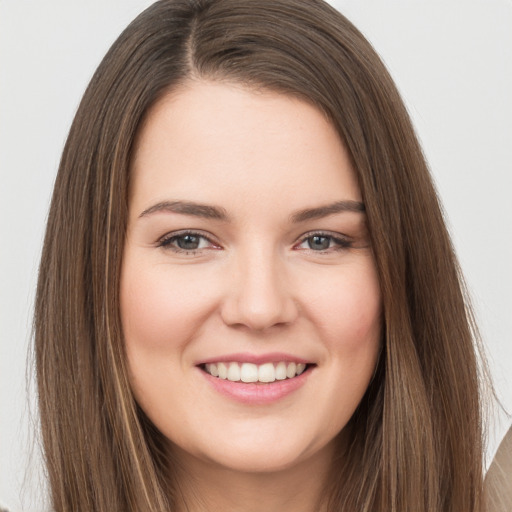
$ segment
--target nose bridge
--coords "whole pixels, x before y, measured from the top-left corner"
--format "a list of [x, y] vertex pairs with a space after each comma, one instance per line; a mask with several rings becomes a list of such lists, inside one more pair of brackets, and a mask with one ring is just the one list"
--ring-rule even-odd
[[223, 310], [224, 321], [230, 325], [240, 324], [254, 330], [262, 330], [277, 325], [287, 324], [293, 321], [297, 312], [285, 264], [273, 248], [268, 245], [254, 243], [237, 252], [232, 267], [232, 275]]

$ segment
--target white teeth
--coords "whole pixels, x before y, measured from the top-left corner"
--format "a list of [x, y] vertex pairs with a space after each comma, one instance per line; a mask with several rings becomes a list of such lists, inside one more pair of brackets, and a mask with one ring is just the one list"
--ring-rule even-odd
[[285, 363], [284, 362], [280, 362], [276, 365], [275, 370], [275, 376], [276, 380], [285, 380], [287, 376], [287, 367]]
[[219, 378], [223, 379], [227, 379], [227, 367], [225, 363], [218, 363], [217, 367], [218, 369], [218, 374]]
[[273, 363], [266, 363], [264, 364], [259, 366], [258, 371], [258, 379], [260, 382], [264, 382], [268, 383], [276, 381], [275, 380], [275, 369]]
[[205, 367], [206, 371], [215, 377], [218, 377], [219, 375], [218, 369], [216, 364], [206, 364]]
[[293, 378], [296, 374], [296, 363], [295, 363], [291, 362], [293, 363], [289, 363], [287, 367], [287, 378]]
[[258, 369], [257, 365], [250, 363], [243, 363], [241, 367], [241, 371], [240, 372], [241, 376], [241, 380], [246, 383], [258, 382]]
[[290, 379], [303, 373], [306, 368], [306, 364], [293, 362], [287, 363], [283, 361], [276, 363], [271, 362], [258, 365], [251, 363], [222, 362], [205, 364], [204, 368], [206, 372], [215, 377], [235, 382], [241, 381], [245, 383], [254, 383], [256, 382], [269, 383], [280, 380]]
[[240, 368], [238, 364], [234, 362], [233, 362], [229, 364], [227, 375], [227, 380], [231, 381], [236, 382], [240, 380]]

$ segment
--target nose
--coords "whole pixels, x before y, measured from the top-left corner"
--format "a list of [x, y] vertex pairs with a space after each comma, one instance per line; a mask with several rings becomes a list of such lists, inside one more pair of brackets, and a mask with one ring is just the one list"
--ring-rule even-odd
[[221, 310], [222, 318], [227, 325], [234, 327], [244, 326], [250, 330], [263, 331], [271, 327], [289, 325], [298, 317], [298, 305], [293, 295], [291, 283], [285, 268], [285, 263], [270, 250], [264, 250], [259, 248], [236, 256], [228, 282], [228, 286]]

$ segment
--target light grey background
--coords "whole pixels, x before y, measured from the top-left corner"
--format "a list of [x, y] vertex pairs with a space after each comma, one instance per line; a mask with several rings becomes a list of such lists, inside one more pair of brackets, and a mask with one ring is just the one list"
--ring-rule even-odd
[[[413, 118], [446, 209], [447, 218], [477, 312], [499, 395], [507, 409], [512, 412], [512, 23], [512, 0], [390, 0], [340, 0], [332, 2], [367, 35], [387, 64], [400, 89]], [[0, 502], [14, 510], [43, 510], [44, 486], [39, 485], [40, 464], [36, 449], [29, 458], [32, 425], [27, 404], [35, 401], [33, 392], [27, 392], [25, 371], [37, 267], [51, 190], [64, 140], [83, 90], [104, 53], [127, 23], [152, 1], [148, 0], [45, 0], [0, 0], [0, 407]], [[503, 418], [492, 431], [489, 451], [491, 455], [509, 420]]]

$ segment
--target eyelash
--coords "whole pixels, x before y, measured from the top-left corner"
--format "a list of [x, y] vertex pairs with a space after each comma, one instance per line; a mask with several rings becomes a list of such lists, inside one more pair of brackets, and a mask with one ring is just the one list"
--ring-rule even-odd
[[324, 254], [332, 252], [345, 250], [350, 248], [353, 246], [353, 242], [347, 237], [343, 236], [339, 234], [335, 234], [328, 232], [316, 231], [314, 232], [310, 232], [303, 235], [298, 243], [294, 245], [294, 248], [297, 247], [314, 238], [314, 237], [325, 238], [330, 240], [329, 245], [332, 243], [336, 244], [336, 247], [328, 247], [327, 249], [319, 250], [315, 250], [311, 248], [305, 249], [313, 253]]
[[195, 237], [202, 240], [206, 240], [210, 244], [218, 247], [211, 239], [200, 232], [191, 230], [182, 231], [169, 234], [160, 239], [157, 245], [159, 247], [170, 250], [177, 253], [188, 255], [194, 255], [203, 250], [203, 248], [193, 249], [185, 249], [171, 245], [176, 241], [184, 237], [189, 236]]
[[[335, 235], [328, 232], [316, 231], [307, 233], [301, 237], [301, 239], [292, 247], [296, 248], [307, 242], [315, 237], [329, 239], [329, 246], [332, 243], [336, 244], [336, 247], [327, 247], [326, 249], [316, 250], [310, 248], [304, 249], [312, 253], [322, 254], [349, 249], [353, 246], [353, 242], [345, 236]], [[216, 248], [219, 248], [211, 239], [200, 232], [191, 230], [186, 230], [166, 235], [158, 241], [157, 246], [180, 254], [189, 255], [195, 255], [206, 248], [189, 249], [185, 249], [172, 245], [175, 241], [187, 236], [195, 237], [199, 239], [205, 240]]]

